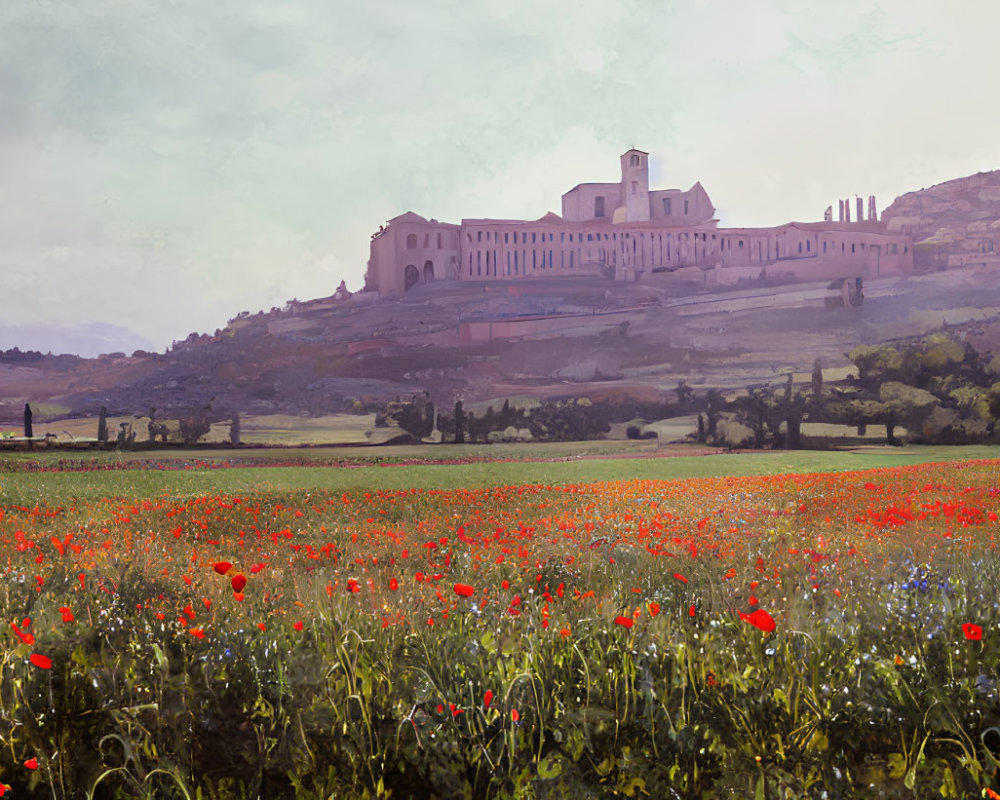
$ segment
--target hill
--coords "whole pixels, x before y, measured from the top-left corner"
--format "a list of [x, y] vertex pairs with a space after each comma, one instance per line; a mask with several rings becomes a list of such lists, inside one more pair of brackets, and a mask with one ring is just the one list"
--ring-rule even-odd
[[416, 285], [399, 300], [381, 301], [373, 294], [339, 291], [333, 296], [253, 315], [241, 313], [212, 335], [192, 334], [165, 353], [115, 353], [92, 359], [15, 351], [0, 354], [0, 422], [17, 424], [26, 401], [48, 414], [95, 416], [102, 405], [112, 414], [144, 414], [153, 406], [164, 419], [210, 406], [216, 420], [236, 414], [322, 414], [378, 411], [390, 402], [426, 393], [436, 405], [483, 404], [504, 398], [670, 399], [681, 380], [697, 391], [779, 381], [790, 371], [806, 381], [816, 358], [835, 374], [850, 367], [845, 354], [858, 344], [871, 344], [963, 324], [981, 348], [994, 348], [1000, 307], [994, 235], [1000, 238], [1000, 171], [961, 179], [899, 197], [882, 215], [891, 227], [911, 233], [922, 251], [923, 274], [869, 281], [861, 306], [843, 305], [839, 288], [825, 284], [770, 285], [761, 281], [711, 291], [698, 281], [698, 270], [648, 275], [635, 284], [579, 277], [472, 285], [448, 280]]

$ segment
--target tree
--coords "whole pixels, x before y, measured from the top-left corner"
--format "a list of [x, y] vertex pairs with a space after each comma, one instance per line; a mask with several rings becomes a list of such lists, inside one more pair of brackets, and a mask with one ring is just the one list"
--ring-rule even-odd
[[726, 402], [719, 389], [713, 388], [708, 390], [705, 399], [706, 425], [706, 439], [714, 439], [716, 426], [726, 406]]
[[904, 361], [903, 354], [894, 346], [889, 343], [875, 346], [860, 346], [855, 348], [848, 354], [848, 358], [854, 363], [858, 370], [858, 380], [861, 387], [867, 391], [877, 392], [880, 385], [885, 381], [902, 381], [905, 376]]
[[153, 443], [158, 435], [162, 442], [166, 444], [169, 431], [165, 424], [157, 422], [155, 417], [157, 409], [151, 406], [149, 413], [149, 422], [147, 423], [148, 441]]
[[192, 409], [180, 419], [180, 432], [185, 444], [190, 445], [195, 443], [211, 430], [211, 405]]
[[678, 383], [674, 390], [677, 398], [677, 408], [679, 413], [685, 413], [691, 408], [694, 397], [694, 392], [686, 383], [682, 378]]
[[919, 437], [922, 433], [923, 422], [935, 407], [939, 406], [938, 399], [932, 394], [924, 390], [898, 382], [887, 382], [881, 385], [879, 396], [884, 408], [884, 423], [887, 427], [887, 436], [890, 444], [894, 444], [891, 426], [897, 423], [905, 426], [912, 435]]
[[764, 447], [768, 430], [775, 432], [780, 428], [781, 412], [777, 399], [770, 386], [754, 386], [749, 389], [747, 394], [738, 396], [733, 404], [736, 414], [736, 419], [752, 431], [754, 439], [754, 447], [760, 449]]
[[818, 358], [814, 360], [811, 379], [811, 395], [809, 403], [809, 407], [811, 416], [818, 419], [822, 417], [824, 397], [823, 395], [824, 387], [824, 380], [822, 367], [820, 359]]
[[99, 415], [97, 437], [98, 441], [105, 444], [108, 440], [107, 415], [107, 408], [103, 404], [100, 408]]
[[454, 409], [454, 414], [455, 442], [460, 444], [465, 442], [465, 415], [463, 409], [463, 405], [461, 400], [457, 400]]

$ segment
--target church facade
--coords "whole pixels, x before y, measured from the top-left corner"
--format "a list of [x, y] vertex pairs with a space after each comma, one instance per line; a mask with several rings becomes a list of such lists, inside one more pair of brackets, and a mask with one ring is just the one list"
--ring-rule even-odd
[[702, 273], [706, 284], [723, 285], [761, 278], [795, 281], [902, 275], [913, 271], [913, 245], [909, 236], [891, 232], [877, 219], [873, 198], [869, 198], [868, 219], [863, 219], [863, 201], [858, 197], [856, 218], [851, 222], [851, 201], [841, 201], [838, 221], [832, 220], [832, 206], [822, 222], [792, 222], [769, 228], [720, 228], [710, 198], [699, 182], [687, 190], [649, 190], [648, 153], [633, 148], [621, 155], [621, 181], [613, 183], [581, 183], [562, 195], [562, 216], [550, 213], [536, 220], [464, 219], [458, 224], [441, 222], [408, 212], [391, 220], [372, 236], [365, 288], [384, 297], [398, 297], [417, 284], [437, 280], [506, 281], [579, 275], [601, 276], [620, 281], [645, 280], [664, 272]]

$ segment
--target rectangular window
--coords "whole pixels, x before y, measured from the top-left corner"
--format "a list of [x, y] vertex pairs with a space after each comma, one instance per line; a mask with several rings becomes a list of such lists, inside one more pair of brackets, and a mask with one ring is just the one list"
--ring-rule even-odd
[[604, 207], [604, 196], [599, 196], [595, 198], [594, 205], [594, 218], [603, 218], [605, 214]]
[[663, 209], [664, 215], [669, 216], [672, 214], [672, 203], [671, 198], [667, 197], [662, 198]]

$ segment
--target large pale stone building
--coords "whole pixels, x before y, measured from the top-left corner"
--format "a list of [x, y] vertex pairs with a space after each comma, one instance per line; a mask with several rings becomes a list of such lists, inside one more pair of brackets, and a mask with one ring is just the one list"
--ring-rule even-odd
[[549, 213], [537, 220], [463, 219], [460, 224], [444, 223], [408, 212], [391, 220], [372, 237], [365, 287], [384, 297], [400, 296], [416, 284], [442, 279], [464, 281], [515, 281], [527, 278], [596, 275], [622, 281], [646, 280], [659, 273], [681, 270], [703, 275], [706, 284], [722, 285], [758, 278], [811, 280], [899, 275], [913, 271], [912, 238], [898, 232], [891, 234], [875, 215], [874, 198], [869, 198], [868, 219], [863, 219], [863, 201], [857, 197], [857, 215], [851, 222], [851, 201], [840, 201], [839, 220], [833, 221], [830, 207], [823, 222], [793, 222], [770, 228], [719, 228], [709, 196], [699, 182], [687, 190], [649, 190], [648, 153], [633, 148], [621, 156], [621, 181], [613, 183], [582, 183], [562, 195], [562, 216]]

